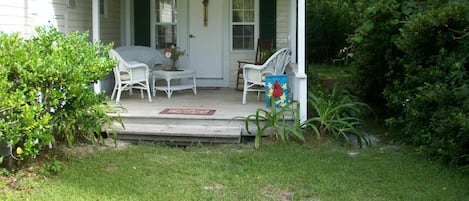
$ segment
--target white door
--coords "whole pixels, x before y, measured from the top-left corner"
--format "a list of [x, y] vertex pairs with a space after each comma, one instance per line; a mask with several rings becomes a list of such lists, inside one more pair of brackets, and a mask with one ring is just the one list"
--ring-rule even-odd
[[[223, 30], [223, 21], [224, 1], [220, 0], [205, 1], [189, 0], [189, 46], [189, 64], [191, 68], [197, 70], [197, 79], [218, 80], [223, 79]], [[205, 6], [203, 2], [209, 2]], [[216, 81], [213, 82], [215, 86]], [[211, 82], [207, 82], [208, 85]]]

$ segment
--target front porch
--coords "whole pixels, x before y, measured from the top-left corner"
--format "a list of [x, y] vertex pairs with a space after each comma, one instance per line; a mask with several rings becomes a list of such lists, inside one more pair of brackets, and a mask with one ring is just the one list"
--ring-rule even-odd
[[[265, 99], [261, 93], [261, 100], [257, 101], [257, 93], [248, 93], [246, 106], [242, 104], [242, 91], [231, 88], [209, 88], [197, 87], [197, 95], [194, 95], [192, 90], [188, 90], [176, 91], [170, 99], [161, 91], [157, 92], [156, 96], [152, 97], [153, 101], [149, 102], [147, 97], [141, 100], [140, 92], [136, 90], [131, 96], [128, 92], [123, 92], [119, 105], [124, 109], [118, 109], [117, 113], [110, 113], [111, 117], [119, 115], [122, 118], [125, 128], [117, 127], [118, 139], [134, 141], [152, 141], [182, 145], [187, 145], [201, 143], [240, 143], [242, 137], [249, 135], [244, 128], [244, 120], [234, 118], [239, 117], [243, 117], [255, 113], [258, 108], [265, 108]], [[211, 115], [164, 114], [159, 113], [168, 108], [195, 109], [212, 109], [216, 111]], [[110, 105], [116, 106], [115, 100], [110, 103]]]

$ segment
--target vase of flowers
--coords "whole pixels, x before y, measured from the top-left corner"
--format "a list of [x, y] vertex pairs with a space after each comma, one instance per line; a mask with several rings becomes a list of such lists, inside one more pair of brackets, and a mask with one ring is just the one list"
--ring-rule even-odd
[[183, 51], [178, 50], [178, 49], [175, 45], [171, 45], [170, 47], [164, 49], [163, 52], [164, 56], [172, 61], [172, 65], [170, 68], [170, 70], [177, 70], [176, 63], [180, 57], [184, 56], [185, 52], [185, 50]]

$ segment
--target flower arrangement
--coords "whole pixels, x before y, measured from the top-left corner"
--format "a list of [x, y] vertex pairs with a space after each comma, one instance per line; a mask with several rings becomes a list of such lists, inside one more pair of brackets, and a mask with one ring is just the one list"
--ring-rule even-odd
[[183, 51], [178, 50], [178, 49], [175, 45], [171, 45], [169, 48], [165, 48], [163, 51], [164, 56], [167, 58], [172, 60], [172, 69], [176, 69], [176, 63], [180, 57], [184, 56], [185, 52], [185, 50]]

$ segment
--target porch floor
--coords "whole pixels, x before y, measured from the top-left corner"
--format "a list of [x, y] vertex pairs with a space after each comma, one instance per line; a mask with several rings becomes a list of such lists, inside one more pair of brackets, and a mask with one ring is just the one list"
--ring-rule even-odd
[[[110, 113], [111, 116], [119, 115], [123, 122], [125, 128], [119, 127], [117, 129], [118, 138], [122, 140], [139, 141], [151, 141], [170, 142], [176, 144], [215, 143], [239, 143], [242, 136], [250, 135], [244, 128], [244, 120], [234, 118], [243, 117], [255, 113], [258, 108], [265, 108], [265, 100], [263, 92], [261, 95], [261, 100], [257, 102], [257, 94], [253, 92], [248, 93], [247, 104], [242, 105], [242, 92], [233, 88], [208, 88], [198, 87], [196, 96], [192, 90], [175, 91], [169, 100], [164, 92], [158, 91], [155, 96], [152, 96], [152, 102], [149, 102], [147, 95], [142, 99], [139, 90], [135, 90], [132, 96], [126, 91], [121, 96], [120, 103], [116, 105], [115, 101], [109, 101], [109, 105], [117, 107], [116, 113]], [[212, 109], [216, 111], [212, 114], [208, 115], [168, 114], [159, 114], [164, 110], [169, 108], [188, 109]]]
[[[254, 113], [259, 108], [266, 108], [264, 94], [261, 92], [261, 100], [257, 102], [257, 94], [253, 92], [248, 93], [247, 100], [247, 104], [243, 105], [242, 102], [242, 91], [231, 88], [209, 88], [197, 87], [197, 95], [194, 95], [192, 90], [175, 91], [169, 100], [163, 91], [157, 91], [156, 96], [152, 96], [152, 102], [149, 102], [147, 95], [142, 99], [139, 90], [134, 90], [133, 95], [131, 95], [127, 92], [123, 92], [119, 103], [126, 111], [119, 111], [120, 117], [168, 117], [173, 118], [208, 119], [231, 119], [240, 116], [246, 116]], [[216, 109], [215, 113], [212, 115], [188, 115], [166, 114], [161, 114], [159, 113], [167, 108], [203, 109]], [[109, 105], [116, 105], [115, 101], [109, 101]]]

